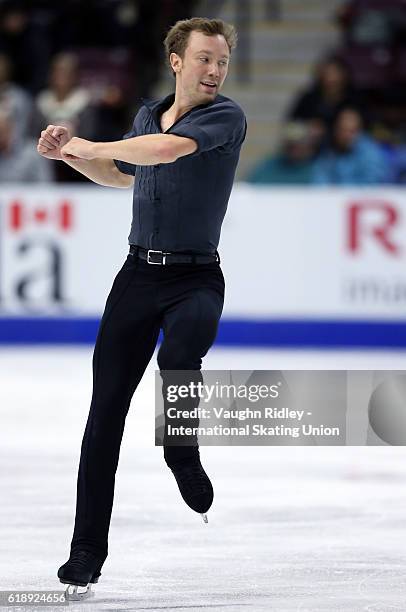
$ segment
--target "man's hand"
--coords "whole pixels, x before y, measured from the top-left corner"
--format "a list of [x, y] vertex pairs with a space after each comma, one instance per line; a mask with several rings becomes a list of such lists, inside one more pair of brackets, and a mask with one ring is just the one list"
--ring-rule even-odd
[[[134, 181], [134, 177], [120, 172], [114, 163], [113, 158], [99, 159], [95, 151], [100, 143], [95, 143], [79, 138], [72, 138], [69, 129], [64, 126], [59, 126], [49, 125], [46, 129], [42, 131], [38, 142], [37, 149], [38, 153], [44, 157], [49, 159], [62, 160], [77, 171], [99, 185], [121, 188], [127, 188], [133, 185]], [[83, 160], [93, 160], [89, 162]]]
[[71, 138], [69, 131], [65, 126], [59, 126], [49, 125], [46, 129], [41, 132], [41, 135], [38, 141], [37, 150], [39, 154], [48, 159], [62, 160], [63, 158], [61, 150]]
[[77, 159], [92, 160], [97, 156], [94, 153], [94, 143], [90, 141], [77, 137], [73, 137], [61, 150], [62, 159]]

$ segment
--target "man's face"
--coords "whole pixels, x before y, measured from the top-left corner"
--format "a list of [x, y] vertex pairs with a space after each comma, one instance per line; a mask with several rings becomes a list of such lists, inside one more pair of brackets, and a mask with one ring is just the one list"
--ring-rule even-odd
[[207, 103], [215, 98], [222, 86], [227, 74], [230, 55], [229, 49], [225, 39], [222, 35], [209, 36], [201, 32], [191, 31], [183, 59], [175, 53], [171, 55], [172, 66], [176, 73], [181, 92], [194, 102]]

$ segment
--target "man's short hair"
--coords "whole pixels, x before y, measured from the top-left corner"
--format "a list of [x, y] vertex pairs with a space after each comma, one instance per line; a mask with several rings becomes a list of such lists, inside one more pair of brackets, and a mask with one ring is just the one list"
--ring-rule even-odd
[[164, 41], [167, 62], [170, 68], [170, 54], [175, 53], [183, 59], [188, 42], [189, 36], [192, 31], [198, 31], [210, 36], [220, 35], [224, 36], [230, 52], [236, 47], [237, 41], [237, 34], [233, 25], [227, 23], [220, 19], [213, 19], [198, 17], [177, 21], [169, 30]]

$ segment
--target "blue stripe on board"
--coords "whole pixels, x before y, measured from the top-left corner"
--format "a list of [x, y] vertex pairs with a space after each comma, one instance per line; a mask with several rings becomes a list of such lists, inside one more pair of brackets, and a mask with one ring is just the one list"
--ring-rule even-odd
[[[406, 348], [406, 322], [343, 320], [274, 320], [260, 321], [224, 318], [220, 323], [216, 344], [227, 346], [298, 347], [310, 347], [331, 348], [335, 347]], [[98, 318], [0, 318], [0, 344], [94, 344], [99, 324]]]

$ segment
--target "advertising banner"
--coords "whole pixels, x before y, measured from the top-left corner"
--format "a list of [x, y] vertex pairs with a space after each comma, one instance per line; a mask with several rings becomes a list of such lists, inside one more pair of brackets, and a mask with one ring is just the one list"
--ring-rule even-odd
[[[224, 224], [219, 250], [226, 282], [226, 297], [218, 341], [227, 344], [398, 346], [406, 346], [406, 196], [402, 189], [274, 189], [238, 184], [233, 190]], [[62, 185], [24, 187], [9, 185], [0, 194], [0, 342], [88, 342], [93, 340], [109, 289], [127, 254], [131, 215], [131, 191], [87, 185], [78, 187]]]

